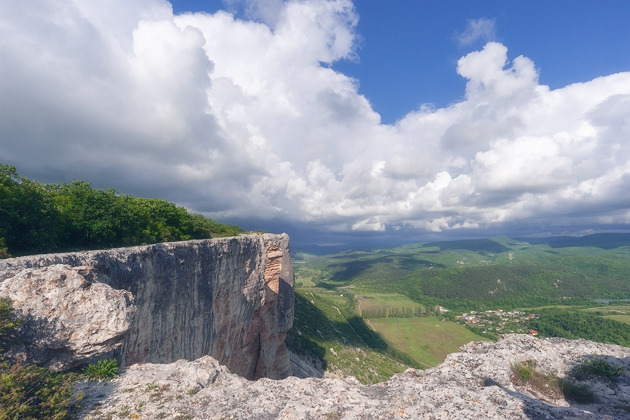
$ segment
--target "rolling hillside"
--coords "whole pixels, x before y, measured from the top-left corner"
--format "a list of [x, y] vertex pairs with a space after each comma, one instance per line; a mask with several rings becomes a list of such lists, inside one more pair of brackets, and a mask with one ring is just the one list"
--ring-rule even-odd
[[[560, 237], [541, 239], [500, 237], [485, 239], [434, 242], [405, 245], [393, 248], [341, 253], [319, 256], [302, 253], [294, 255], [297, 291], [295, 332], [289, 343], [300, 350], [310, 349], [332, 372], [342, 365], [341, 372], [357, 376], [368, 384], [378, 377], [362, 375], [361, 364], [353, 362], [356, 352], [342, 350], [354, 348], [390, 360], [377, 376], [402, 368], [399, 363], [424, 367], [434, 366], [465, 342], [498, 338], [500, 334], [535, 329], [537, 334], [573, 338], [582, 337], [604, 342], [630, 345], [630, 330], [623, 300], [630, 297], [630, 234], [600, 234], [577, 238]], [[498, 308], [518, 315], [525, 308], [535, 315], [520, 323], [517, 315], [493, 315], [495, 320], [479, 324], [467, 323], [461, 315], [470, 311], [494, 312]], [[613, 312], [601, 310], [601, 300], [616, 302], [623, 309]], [[333, 325], [324, 330], [311, 325]], [[307, 309], [314, 313], [299, 315]]]

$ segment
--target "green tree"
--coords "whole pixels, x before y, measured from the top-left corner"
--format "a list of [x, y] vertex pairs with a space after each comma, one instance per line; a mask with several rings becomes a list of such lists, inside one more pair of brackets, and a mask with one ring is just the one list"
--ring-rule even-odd
[[14, 167], [7, 165], [0, 165], [0, 238], [3, 238], [1, 247], [8, 247], [8, 252], [23, 253], [31, 251], [38, 252], [56, 249], [61, 231], [59, 223], [60, 215], [53, 205], [52, 197], [43, 186], [36, 182], [18, 175]]
[[122, 195], [113, 189], [94, 189], [89, 182], [77, 181], [68, 184], [44, 186], [18, 175], [14, 167], [0, 164], [0, 257], [5, 257], [9, 254], [23, 254], [67, 250], [88, 249], [136, 245], [168, 241], [209, 238], [215, 236], [234, 236], [244, 231], [237, 226], [229, 226], [190, 212], [185, 209], [165, 200]]

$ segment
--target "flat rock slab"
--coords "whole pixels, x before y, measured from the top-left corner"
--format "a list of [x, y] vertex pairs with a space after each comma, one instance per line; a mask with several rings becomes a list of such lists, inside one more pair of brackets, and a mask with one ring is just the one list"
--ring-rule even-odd
[[230, 373], [211, 358], [207, 357], [191, 362], [180, 361], [166, 365], [148, 364], [131, 366], [124, 374], [112, 381], [100, 383], [86, 382], [77, 386], [88, 395], [82, 418], [130, 418], [247, 419], [441, 419], [616, 419], [630, 418], [630, 378], [626, 372], [616, 384], [596, 380], [588, 382], [600, 400], [596, 404], [580, 405], [561, 399], [552, 401], [525, 388], [514, 386], [511, 377], [511, 363], [535, 359], [539, 370], [561, 376], [588, 357], [605, 356], [610, 363], [630, 369], [630, 348], [595, 343], [584, 340], [542, 339], [521, 335], [506, 335], [498, 343], [478, 342], [463, 346], [460, 352], [452, 354], [439, 366], [425, 371], [411, 369], [395, 376], [386, 382], [370, 386], [361, 385], [354, 379], [317, 378], [303, 379], [292, 377], [282, 380], [261, 379], [257, 381], [249, 381]]

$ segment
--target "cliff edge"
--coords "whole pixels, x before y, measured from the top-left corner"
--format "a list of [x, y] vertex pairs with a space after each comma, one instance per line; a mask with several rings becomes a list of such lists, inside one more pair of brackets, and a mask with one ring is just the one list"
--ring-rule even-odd
[[285, 234], [249, 234], [236, 237], [157, 244], [134, 247], [84, 252], [39, 255], [0, 260], [0, 297], [12, 298], [16, 311], [27, 320], [19, 331], [26, 344], [9, 350], [10, 356], [60, 369], [66, 369], [106, 355], [115, 355], [124, 366], [140, 363], [169, 363], [181, 359], [192, 360], [209, 355], [234, 373], [249, 379], [266, 377], [276, 379], [291, 375], [289, 356], [284, 340], [293, 323], [293, 269], [289, 252], [289, 237]]
[[[265, 379], [251, 382], [232, 374], [210, 357], [161, 365], [147, 364], [131, 366], [125, 373], [110, 382], [85, 382], [76, 387], [87, 395], [81, 418], [97, 419], [130, 417], [144, 419], [167, 418], [214, 419], [426, 419], [625, 419], [630, 418], [630, 348], [587, 341], [552, 338], [541, 339], [525, 335], [506, 335], [497, 342], [473, 342], [464, 346], [438, 366], [424, 371], [410, 369], [394, 376], [386, 382], [365, 387], [354, 379], [320, 378], [300, 379], [293, 377], [277, 381]], [[595, 399], [587, 403], [578, 403], [547, 387], [521, 383], [514, 378], [513, 364], [523, 362], [535, 364], [538, 370], [554, 378], [563, 378], [586, 360], [602, 358], [612, 366], [626, 370], [614, 382], [600, 377], [580, 379], [575, 382], [593, 389]]]

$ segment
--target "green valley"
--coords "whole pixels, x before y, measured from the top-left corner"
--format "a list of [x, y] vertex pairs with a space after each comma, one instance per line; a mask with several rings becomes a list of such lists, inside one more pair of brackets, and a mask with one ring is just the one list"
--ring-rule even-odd
[[[486, 239], [423, 243], [366, 251], [352, 251], [320, 256], [303, 253], [294, 254], [297, 296], [295, 328], [288, 343], [294, 352], [310, 354], [330, 371], [353, 376], [366, 383], [376, 382], [392, 372], [404, 370], [408, 366], [425, 368], [437, 365], [449, 354], [467, 342], [479, 340], [496, 340], [501, 334], [517, 333], [585, 339], [630, 346], [630, 303], [624, 300], [630, 299], [630, 234], [601, 234], [577, 238], [558, 238], [536, 239], [501, 237]], [[379, 372], [365, 374], [365, 357], [379, 361]], [[307, 309], [318, 313], [318, 317], [300, 315]]]

